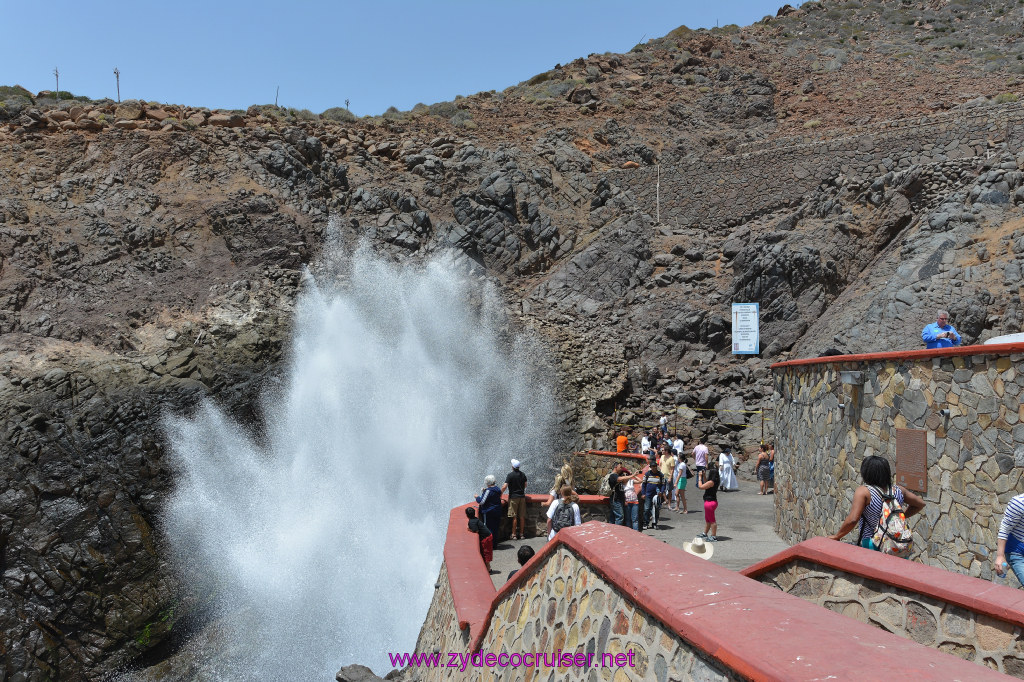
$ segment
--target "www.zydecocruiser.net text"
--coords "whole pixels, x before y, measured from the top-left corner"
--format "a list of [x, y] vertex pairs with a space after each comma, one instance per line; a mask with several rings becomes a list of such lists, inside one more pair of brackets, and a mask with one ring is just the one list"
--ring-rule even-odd
[[572, 653], [559, 650], [557, 652], [493, 653], [484, 653], [480, 651], [471, 653], [441, 652], [411, 654], [407, 653], [388, 653], [391, 665], [400, 669], [410, 665], [415, 667], [430, 668], [452, 668], [464, 671], [470, 668], [482, 668], [537, 667], [616, 668], [635, 667], [635, 651], [621, 652], [616, 654]]

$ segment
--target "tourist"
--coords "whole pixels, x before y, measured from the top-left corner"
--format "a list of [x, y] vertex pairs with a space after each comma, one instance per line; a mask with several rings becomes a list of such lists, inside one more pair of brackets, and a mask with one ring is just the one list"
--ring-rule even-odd
[[501, 492], [508, 492], [508, 517], [512, 519], [512, 526], [511, 531], [513, 540], [522, 539], [525, 531], [526, 513], [526, 495], [525, 490], [527, 482], [527, 476], [520, 470], [521, 464], [519, 460], [511, 459], [512, 471], [506, 476], [506, 481], [501, 488]]
[[475, 510], [470, 506], [465, 511], [468, 518], [468, 529], [477, 534], [480, 551], [488, 573], [490, 573], [490, 564], [493, 559], [493, 536], [487, 525], [477, 518]]
[[1012, 569], [1019, 583], [1024, 587], [1024, 494], [1013, 497], [1007, 505], [997, 536], [997, 554], [995, 558], [995, 570], [998, 575], [1003, 576], [1007, 567]]
[[634, 475], [623, 483], [625, 504], [624, 505], [624, 520], [623, 524], [637, 531], [640, 531], [640, 504], [638, 492], [640, 472]]
[[622, 525], [624, 518], [624, 511], [625, 497], [624, 484], [628, 476], [628, 470], [621, 462], [616, 464], [612, 471], [607, 477], [610, 490], [610, 510], [609, 523], [616, 525]]
[[667, 442], [663, 442], [662, 447], [662, 453], [659, 466], [661, 471], [664, 483], [663, 489], [665, 496], [666, 502], [674, 502], [676, 497], [674, 485], [672, 486], [677, 460], [673, 450], [669, 447]]
[[673, 487], [675, 490], [675, 511], [680, 511], [680, 502], [682, 507], [681, 511], [685, 514], [688, 513], [685, 492], [689, 470], [685, 460], [685, 456], [680, 452], [673, 477]]
[[641, 453], [646, 454], [650, 451], [651, 447], [651, 439], [649, 434], [645, 434], [641, 440]]
[[547, 520], [548, 541], [552, 540], [563, 527], [581, 525], [582, 521], [578, 505], [573, 501], [574, 494], [572, 488], [566, 485], [562, 487], [560, 491], [561, 499], [551, 504], [547, 513]]
[[553, 485], [549, 493], [549, 497], [546, 503], [548, 506], [557, 498], [557, 493], [563, 485], [569, 485], [575, 492], [575, 487], [573, 477], [573, 471], [570, 465], [565, 461], [559, 473], [555, 477]]
[[668, 420], [667, 413], [664, 413], [661, 417], [659, 421], [660, 426], [663, 437], [667, 437], [668, 433], [667, 424], [668, 426]]
[[500, 528], [502, 504], [501, 496], [503, 492], [496, 485], [496, 478], [492, 475], [487, 475], [485, 479], [485, 486], [482, 491], [475, 499], [479, 506], [480, 516], [497, 541]]
[[838, 541], [850, 533], [859, 522], [858, 544], [869, 549], [876, 549], [872, 540], [878, 526], [883, 506], [882, 493], [894, 495], [897, 503], [905, 509], [905, 516], [909, 518], [922, 510], [926, 504], [922, 498], [898, 485], [893, 485], [889, 462], [883, 457], [871, 455], [864, 458], [860, 470], [864, 485], [859, 486], [855, 491], [850, 511], [837, 532], [830, 538]]
[[700, 443], [700, 439], [698, 439], [698, 443], [694, 448], [693, 453], [695, 460], [695, 470], [698, 474], [707, 468], [708, 449], [704, 444]]
[[735, 462], [730, 447], [725, 446], [719, 456], [718, 463], [722, 491], [736, 491], [739, 489], [738, 482], [735, 472]]
[[677, 435], [676, 436], [672, 444], [673, 449], [676, 453], [677, 457], [681, 457], [684, 449], [684, 442], [682, 438]]
[[[517, 554], [517, 560], [521, 568], [523, 566], [535, 555], [535, 551], [531, 546], [524, 544], [519, 547]], [[508, 574], [507, 581], [512, 579], [518, 571], [520, 569], [514, 569]]]
[[925, 344], [927, 349], [942, 348], [957, 346], [961, 344], [961, 336], [949, 322], [949, 313], [944, 310], [939, 310], [937, 314], [936, 322], [928, 324], [923, 328], [921, 336], [922, 340]]
[[773, 461], [773, 457], [768, 448], [767, 444], [762, 443], [760, 447], [756, 464], [756, 477], [759, 483], [759, 495], [767, 495], [769, 482], [771, 478], [771, 464]]
[[656, 460], [652, 457], [649, 461], [649, 466], [643, 476], [642, 492], [645, 498], [643, 513], [643, 526], [658, 529], [659, 514], [663, 487], [665, 480], [657, 466]]
[[718, 506], [717, 493], [720, 483], [720, 478], [716, 467], [697, 472], [697, 487], [705, 492], [703, 493], [705, 516], [705, 531], [698, 536], [708, 541], [717, 542], [717, 530], [716, 511]]
[[628, 448], [628, 438], [625, 431], [623, 430], [619, 432], [619, 433], [616, 439], [616, 446], [617, 452], [626, 452]]

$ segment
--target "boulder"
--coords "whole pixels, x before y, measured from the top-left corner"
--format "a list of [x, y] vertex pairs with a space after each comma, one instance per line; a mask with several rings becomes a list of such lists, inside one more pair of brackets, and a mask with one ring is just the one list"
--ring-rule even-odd
[[142, 118], [144, 114], [144, 108], [141, 102], [137, 100], [126, 100], [118, 104], [114, 112], [115, 118], [121, 120], [137, 120]]
[[357, 664], [352, 664], [341, 668], [336, 676], [337, 682], [383, 682], [383, 679], [374, 674], [371, 669], [365, 666]]
[[210, 126], [227, 127], [245, 127], [245, 121], [244, 117], [238, 114], [215, 114], [210, 116], [207, 122]]
[[162, 109], [147, 109], [145, 112], [145, 117], [148, 119], [154, 120], [158, 122], [162, 122], [171, 115], [168, 112]]

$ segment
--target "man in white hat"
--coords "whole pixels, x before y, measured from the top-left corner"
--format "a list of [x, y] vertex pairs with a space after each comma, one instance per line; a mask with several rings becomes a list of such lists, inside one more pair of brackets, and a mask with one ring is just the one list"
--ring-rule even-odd
[[511, 459], [512, 471], [507, 475], [506, 480], [502, 487], [502, 492], [508, 492], [509, 500], [507, 516], [512, 520], [512, 540], [523, 539], [525, 531], [526, 507], [526, 496], [525, 489], [527, 482], [527, 476], [520, 470], [521, 462], [516, 459]]

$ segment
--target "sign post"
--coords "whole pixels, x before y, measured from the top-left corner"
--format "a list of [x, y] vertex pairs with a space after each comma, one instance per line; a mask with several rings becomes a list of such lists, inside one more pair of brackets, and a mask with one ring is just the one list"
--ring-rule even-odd
[[759, 303], [732, 303], [732, 354], [759, 354]]

